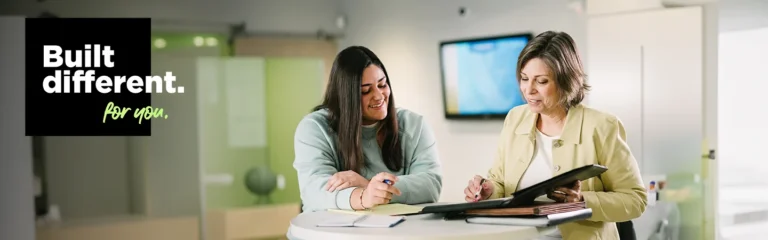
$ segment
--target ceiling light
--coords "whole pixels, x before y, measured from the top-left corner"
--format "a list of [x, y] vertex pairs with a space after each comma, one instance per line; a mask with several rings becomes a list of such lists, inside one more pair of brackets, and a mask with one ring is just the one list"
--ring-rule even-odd
[[159, 38], [154, 41], [154, 44], [157, 49], [158, 48], [162, 48], [166, 47], [167, 43], [163, 38]]
[[206, 45], [209, 46], [216, 46], [218, 41], [217, 40], [217, 39], [213, 37], [209, 37], [207, 38], [206, 39]]
[[196, 36], [193, 41], [194, 45], [199, 47], [202, 46], [203, 46], [204, 42], [204, 38], [200, 36]]

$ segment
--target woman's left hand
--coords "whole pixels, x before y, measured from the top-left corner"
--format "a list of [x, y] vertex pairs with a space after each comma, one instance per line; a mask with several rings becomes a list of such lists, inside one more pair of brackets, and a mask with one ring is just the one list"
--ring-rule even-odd
[[581, 194], [581, 181], [576, 181], [570, 186], [565, 186], [556, 188], [548, 193], [547, 197], [558, 202], [580, 202], [584, 200]]
[[351, 187], [365, 187], [368, 185], [369, 181], [357, 173], [353, 171], [345, 171], [336, 173], [331, 177], [330, 177], [325, 187], [327, 191], [332, 192], [336, 190], [340, 190]]

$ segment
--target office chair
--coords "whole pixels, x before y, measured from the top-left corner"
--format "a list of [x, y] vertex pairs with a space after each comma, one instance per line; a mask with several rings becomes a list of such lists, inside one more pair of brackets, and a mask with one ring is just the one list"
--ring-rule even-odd
[[616, 223], [619, 235], [619, 239], [624, 240], [635, 240], [637, 239], [633, 223], [632, 221], [628, 221], [624, 222], [618, 222]]

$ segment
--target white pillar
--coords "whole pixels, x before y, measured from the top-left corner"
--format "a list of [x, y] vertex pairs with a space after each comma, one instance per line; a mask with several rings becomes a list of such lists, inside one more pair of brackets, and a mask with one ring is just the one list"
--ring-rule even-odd
[[35, 240], [35, 217], [33, 183], [32, 154], [32, 145], [31, 138], [25, 136], [25, 92], [25, 17], [18, 17], [0, 16], [0, 60], [0, 217], [0, 239], [29, 240]]

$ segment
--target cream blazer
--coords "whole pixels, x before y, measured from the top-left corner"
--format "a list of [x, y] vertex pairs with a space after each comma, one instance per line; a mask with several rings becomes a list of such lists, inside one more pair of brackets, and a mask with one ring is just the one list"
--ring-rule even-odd
[[[581, 105], [571, 108], [567, 115], [561, 138], [553, 143], [553, 175], [557, 175], [578, 167], [590, 164], [598, 164], [608, 167], [607, 171], [598, 177], [592, 178], [582, 182], [581, 192], [587, 207], [593, 209], [593, 215], [590, 219], [564, 224], [558, 226], [564, 239], [582, 240], [587, 239], [614, 240], [619, 238], [615, 222], [622, 222], [637, 218], [644, 212], [647, 204], [646, 193], [636, 160], [632, 154], [626, 141], [626, 133], [621, 121], [617, 117]], [[531, 112], [528, 105], [522, 105], [511, 110], [506, 117], [499, 142], [495, 160], [488, 174], [488, 178], [495, 186], [491, 199], [507, 197], [516, 191], [522, 176], [533, 159], [535, 146], [535, 128], [538, 114]]]

